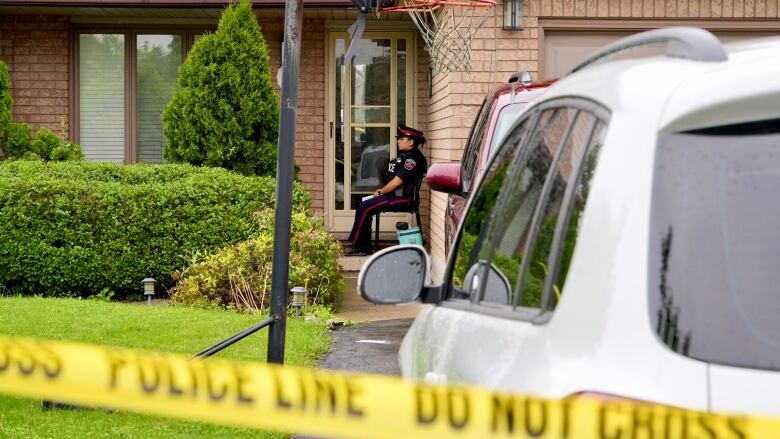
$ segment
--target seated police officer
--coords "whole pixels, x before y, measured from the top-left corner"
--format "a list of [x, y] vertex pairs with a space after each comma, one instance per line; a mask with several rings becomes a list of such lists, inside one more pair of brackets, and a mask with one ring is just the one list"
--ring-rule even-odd
[[397, 208], [413, 201], [415, 188], [427, 171], [427, 160], [418, 148], [426, 142], [422, 131], [399, 124], [397, 135], [397, 157], [389, 162], [382, 175], [384, 186], [373, 193], [374, 197], [361, 202], [357, 208], [352, 230], [348, 239], [353, 244], [347, 255], [366, 255], [372, 253], [371, 236], [371, 230], [372, 218], [376, 213]]

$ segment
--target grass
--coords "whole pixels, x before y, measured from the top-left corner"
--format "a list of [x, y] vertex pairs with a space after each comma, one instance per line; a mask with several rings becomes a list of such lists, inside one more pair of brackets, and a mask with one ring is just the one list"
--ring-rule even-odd
[[[189, 356], [261, 320], [264, 316], [241, 315], [223, 311], [210, 311], [186, 308], [139, 305], [70, 299], [34, 298], [0, 298], [0, 334], [179, 353]], [[0, 438], [73, 438], [78, 437], [101, 438], [180, 438], [206, 437], [210, 438], [285, 437], [283, 433], [272, 434], [249, 429], [218, 426], [129, 413], [82, 409], [42, 411], [38, 401], [0, 395]], [[286, 363], [301, 366], [314, 366], [317, 357], [327, 352], [330, 342], [323, 325], [305, 323], [300, 320], [288, 319], [286, 338]], [[265, 361], [267, 341], [267, 328], [217, 354], [219, 358], [242, 360]]]

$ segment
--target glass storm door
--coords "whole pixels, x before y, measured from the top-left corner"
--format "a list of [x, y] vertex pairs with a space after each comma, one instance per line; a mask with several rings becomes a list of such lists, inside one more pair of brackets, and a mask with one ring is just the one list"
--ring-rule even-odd
[[[350, 230], [354, 216], [354, 211], [361, 198], [370, 194], [382, 185], [380, 175], [388, 160], [396, 156], [395, 135], [397, 124], [415, 125], [412, 119], [414, 101], [412, 84], [413, 70], [413, 54], [408, 50], [413, 47], [413, 34], [404, 32], [388, 32], [376, 33], [366, 32], [357, 45], [351, 66], [344, 66], [344, 56], [349, 44], [349, 36], [345, 33], [331, 33], [329, 40], [330, 77], [328, 123], [327, 131], [328, 141], [326, 169], [326, 206], [329, 230], [336, 232]], [[404, 214], [387, 214], [387, 221], [382, 221], [382, 230], [394, 230], [395, 221], [408, 216]]]

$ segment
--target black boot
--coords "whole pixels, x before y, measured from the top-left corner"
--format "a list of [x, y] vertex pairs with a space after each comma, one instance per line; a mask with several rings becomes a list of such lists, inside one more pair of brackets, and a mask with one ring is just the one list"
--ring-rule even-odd
[[372, 254], [373, 250], [371, 246], [364, 246], [354, 245], [346, 252], [346, 256], [366, 256]]

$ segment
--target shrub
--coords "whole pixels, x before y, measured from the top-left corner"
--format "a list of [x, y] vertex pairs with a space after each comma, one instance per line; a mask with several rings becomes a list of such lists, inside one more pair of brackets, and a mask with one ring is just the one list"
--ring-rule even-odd
[[[170, 274], [184, 266], [187, 253], [208, 251], [247, 239], [260, 228], [252, 213], [273, 206], [275, 182], [271, 178], [245, 177], [217, 168], [198, 168], [187, 165], [120, 165], [83, 162], [36, 162], [15, 161], [0, 163], [0, 289], [16, 294], [69, 295], [89, 296], [108, 288], [121, 298], [141, 292], [141, 279], [152, 276], [168, 287], [174, 284]], [[309, 208], [308, 196], [299, 184], [294, 188], [294, 200], [300, 209]]]
[[179, 70], [179, 87], [163, 113], [164, 131], [168, 142], [163, 154], [169, 162], [184, 162], [197, 165], [218, 166], [249, 175], [274, 175], [276, 168], [276, 145], [278, 132], [279, 100], [272, 87], [268, 50], [250, 3], [246, 0], [238, 4], [232, 4], [226, 8], [215, 33], [204, 36], [197, 41]]
[[[207, 308], [232, 308], [242, 311], [259, 311], [270, 305], [274, 216], [270, 210], [257, 214], [259, 229], [251, 239], [221, 249], [212, 253], [194, 255], [188, 266], [177, 275], [179, 282], [170, 296], [174, 304]], [[341, 252], [341, 246], [325, 229], [321, 218], [308, 216], [305, 212], [295, 212], [292, 216], [289, 285], [294, 286], [305, 286], [308, 291], [307, 304], [333, 305], [338, 301], [344, 286], [343, 274], [337, 259]]]
[[[10, 123], [12, 115], [11, 110], [13, 104], [13, 100], [10, 93], [10, 88], [11, 86], [9, 73], [5, 62], [0, 59], [0, 140], [3, 139]], [[1, 142], [0, 146], [4, 146]]]
[[51, 153], [56, 148], [64, 145], [65, 141], [59, 136], [46, 128], [41, 128], [36, 134], [35, 138], [32, 144], [32, 151], [38, 155], [38, 156], [47, 161], [51, 159]]
[[31, 152], [32, 140], [32, 135], [30, 126], [25, 123], [11, 123], [8, 128], [3, 146], [4, 151], [9, 158], [16, 158], [24, 156], [26, 153]]
[[60, 145], [56, 147], [51, 151], [50, 158], [51, 161], [72, 161], [83, 160], [84, 156], [80, 145], [66, 141]]

